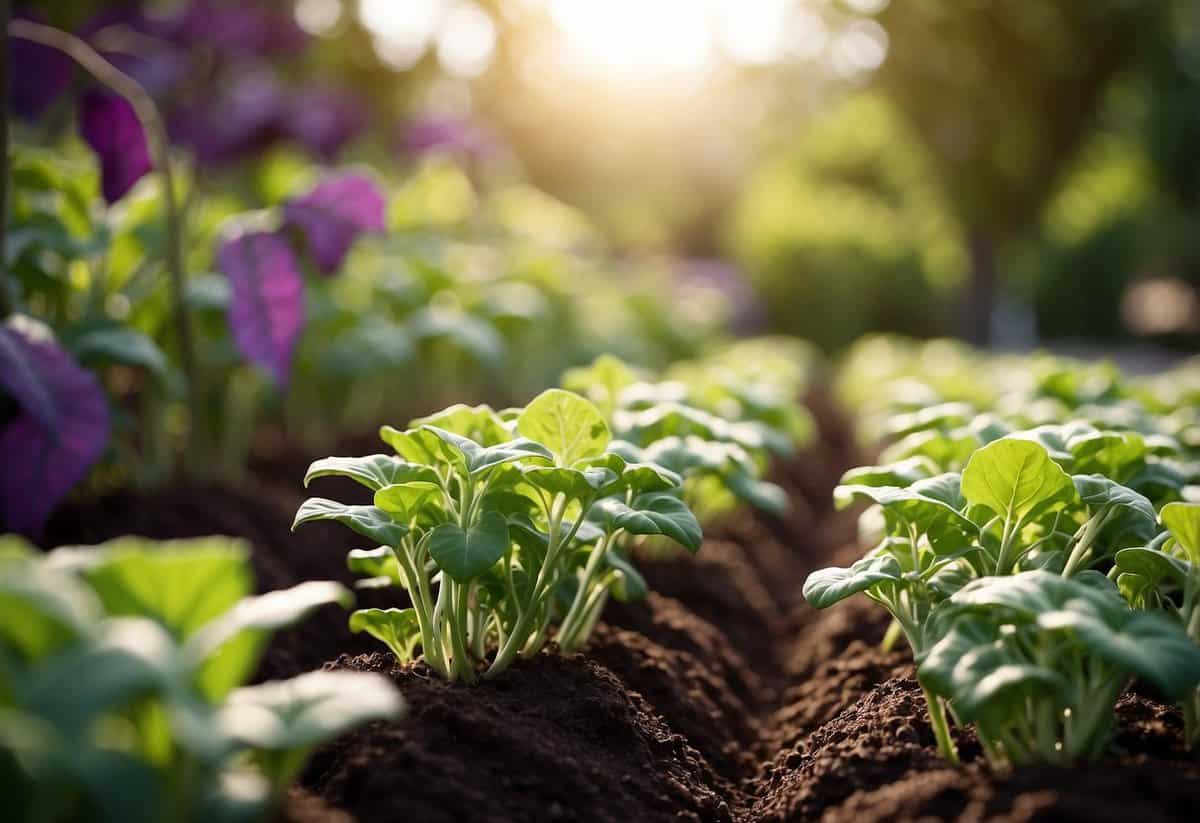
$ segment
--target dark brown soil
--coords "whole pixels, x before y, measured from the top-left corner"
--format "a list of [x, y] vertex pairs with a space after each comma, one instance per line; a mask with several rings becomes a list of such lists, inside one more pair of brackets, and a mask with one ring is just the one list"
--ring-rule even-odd
[[[793, 509], [782, 519], [742, 511], [706, 527], [707, 541], [698, 555], [638, 559], [653, 593], [641, 603], [611, 603], [589, 646], [578, 655], [545, 654], [520, 663], [498, 680], [468, 687], [441, 682], [422, 665], [397, 667], [367, 638], [348, 633], [345, 613], [330, 608], [272, 641], [258, 676], [272, 679], [327, 665], [384, 671], [408, 699], [409, 713], [397, 723], [373, 725], [317, 751], [281, 819], [302, 823], [391, 820], [436, 821], [838, 821], [883, 820], [1116, 821], [1200, 820], [1200, 759], [1181, 750], [1180, 714], [1140, 687], [1121, 699], [1117, 735], [1108, 760], [1082, 769], [1025, 769], [1004, 778], [989, 772], [969, 731], [955, 730], [966, 765], [954, 770], [938, 758], [909, 655], [903, 647], [886, 654], [878, 647], [889, 622], [886, 614], [862, 597], [818, 613], [799, 596], [804, 578], [814, 568], [856, 560], [856, 512], [834, 512], [830, 492], [844, 468], [863, 460], [842, 417], [820, 397], [812, 399], [823, 436], [794, 460], [774, 467], [773, 479], [788, 489]], [[340, 526], [318, 523], [290, 533], [291, 517], [305, 494], [298, 481], [308, 460], [287, 455], [258, 465], [258, 483], [240, 492], [211, 488], [177, 488], [146, 495], [123, 493], [63, 508], [49, 524], [46, 545], [95, 542], [129, 532], [159, 538], [227, 533], [249, 540], [261, 591], [310, 579], [351, 580], [343, 558], [362, 542]], [[310, 493], [363, 503], [367, 493], [350, 482], [322, 479]], [[360, 604], [402, 605], [398, 591], [360, 593]]]
[[396, 724], [375, 724], [322, 751], [311, 763], [304, 780], [326, 799], [352, 813], [360, 822], [405, 820], [454, 823], [467, 820], [494, 821], [586, 820], [591, 821], [732, 821], [732, 808], [715, 788], [717, 779], [703, 757], [666, 723], [641, 695], [627, 688], [617, 676], [587, 656], [544, 654], [514, 666], [504, 677], [469, 688], [442, 682], [423, 666], [401, 667], [380, 653], [372, 656], [338, 659], [336, 667], [384, 672], [400, 687], [410, 706], [408, 717]]

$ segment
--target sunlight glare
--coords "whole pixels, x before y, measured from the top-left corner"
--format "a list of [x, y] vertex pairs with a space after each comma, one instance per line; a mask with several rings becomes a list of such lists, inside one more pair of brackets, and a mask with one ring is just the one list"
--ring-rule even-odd
[[713, 43], [707, 16], [693, 0], [603, 0], [549, 0], [548, 9], [552, 20], [563, 35], [568, 56], [588, 65], [609, 70], [670, 73], [692, 71], [702, 68], [709, 59]]

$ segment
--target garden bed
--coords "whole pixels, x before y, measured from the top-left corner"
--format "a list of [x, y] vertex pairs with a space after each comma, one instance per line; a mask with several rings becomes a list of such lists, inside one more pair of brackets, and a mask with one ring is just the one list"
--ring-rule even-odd
[[[952, 819], [1139, 821], [1200, 819], [1200, 763], [1181, 749], [1179, 711], [1135, 690], [1121, 699], [1116, 743], [1103, 763], [1069, 770], [1027, 769], [1003, 779], [989, 772], [970, 733], [957, 735], [965, 767], [952, 770], [939, 758], [908, 654], [878, 649], [887, 622], [884, 612], [856, 599], [822, 613], [801, 602], [800, 586], [813, 568], [856, 558], [854, 516], [832, 512], [829, 496], [840, 471], [856, 462], [848, 432], [839, 417], [815, 403], [823, 432], [820, 442], [774, 473], [793, 499], [792, 514], [784, 520], [744, 512], [712, 526], [698, 556], [642, 561], [652, 594], [642, 603], [611, 606], [585, 653], [563, 656], [551, 650], [480, 686], [449, 685], [421, 665], [399, 666], [368, 637], [349, 634], [344, 613], [332, 607], [275, 638], [258, 678], [285, 677], [320, 666], [384, 672], [402, 689], [411, 710], [399, 723], [375, 723], [317, 752], [290, 799], [288, 815], [295, 820], [462, 820], [730, 821]], [[145, 497], [127, 493], [64, 508], [50, 523], [46, 543], [95, 542], [128, 532], [162, 539], [225, 532], [251, 541], [259, 586], [264, 591], [311, 579], [352, 580], [343, 560], [357, 540], [333, 524], [319, 524], [292, 534], [287, 526], [300, 499], [299, 477], [278, 466], [264, 468], [250, 491], [180, 487]], [[347, 482], [334, 495], [350, 501], [357, 490]]]

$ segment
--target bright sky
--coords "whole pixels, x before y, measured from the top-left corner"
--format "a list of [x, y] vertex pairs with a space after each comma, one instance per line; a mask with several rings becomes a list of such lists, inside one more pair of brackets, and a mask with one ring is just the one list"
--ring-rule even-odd
[[[512, 0], [518, 11], [547, 15], [557, 36], [544, 46], [556, 62], [576, 72], [614, 79], [680, 78], [704, 72], [721, 59], [744, 65], [768, 64], [790, 59], [825, 59], [837, 73], [849, 75], [877, 68], [887, 54], [887, 40], [882, 28], [869, 19], [860, 19], [833, 32], [820, 12], [821, 0]], [[489, 12], [472, 0], [298, 0], [296, 14], [299, 25], [318, 35], [333, 29], [347, 10], [353, 9], [372, 36], [379, 56], [399, 71], [411, 66], [432, 49], [449, 75], [472, 78], [486, 69], [496, 45], [497, 27]], [[847, 0], [847, 6], [864, 15], [874, 14], [887, 5], [888, 0]]]

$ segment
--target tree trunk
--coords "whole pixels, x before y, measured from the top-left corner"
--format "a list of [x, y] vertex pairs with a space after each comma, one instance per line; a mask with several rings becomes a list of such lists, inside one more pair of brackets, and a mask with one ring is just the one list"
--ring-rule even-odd
[[994, 244], [987, 231], [972, 229], [967, 232], [967, 244], [971, 267], [970, 278], [964, 297], [960, 317], [960, 335], [966, 341], [979, 346], [988, 346], [992, 337], [992, 318], [995, 306], [997, 281]]

